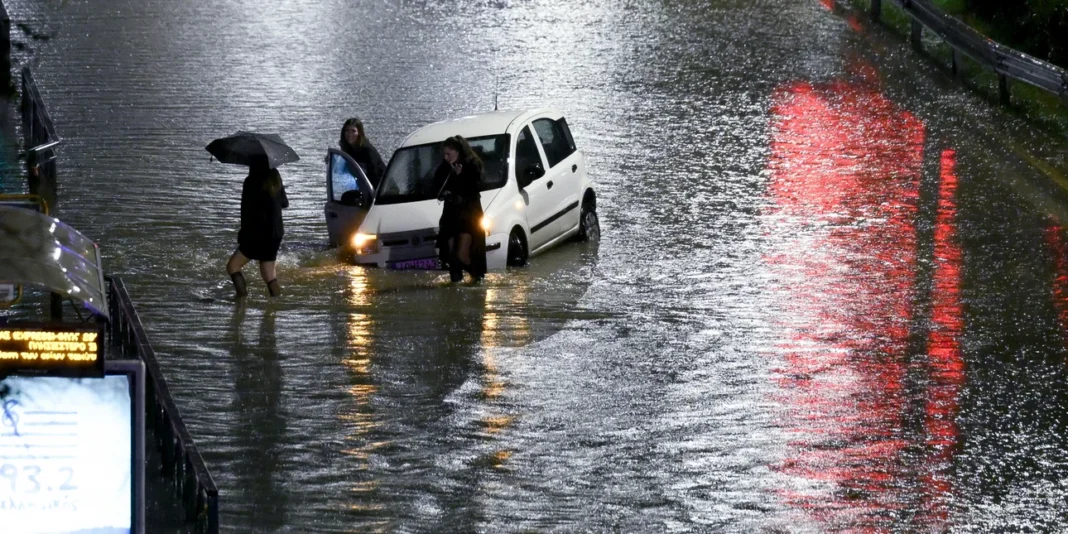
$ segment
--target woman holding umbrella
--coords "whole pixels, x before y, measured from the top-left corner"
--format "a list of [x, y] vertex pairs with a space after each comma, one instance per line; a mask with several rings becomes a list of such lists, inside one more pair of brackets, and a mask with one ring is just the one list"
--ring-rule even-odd
[[225, 267], [233, 282], [238, 298], [247, 296], [247, 286], [241, 269], [253, 259], [259, 262], [260, 272], [272, 298], [280, 294], [280, 286], [276, 279], [275, 262], [284, 231], [281, 210], [288, 207], [288, 201], [280, 175], [276, 167], [284, 163], [298, 161], [300, 157], [276, 134], [261, 134], [239, 130], [235, 135], [213, 140], [205, 149], [221, 162], [249, 166], [249, 173], [244, 181], [241, 200], [240, 229], [238, 235], [238, 246]]
[[226, 268], [233, 282], [238, 298], [247, 296], [247, 286], [241, 269], [252, 260], [258, 261], [261, 275], [268, 288], [269, 295], [273, 297], [280, 295], [280, 285], [276, 278], [275, 262], [284, 232], [281, 210], [288, 207], [288, 200], [278, 170], [269, 167], [267, 156], [252, 158], [249, 175], [245, 178], [242, 190], [238, 247], [229, 259]]

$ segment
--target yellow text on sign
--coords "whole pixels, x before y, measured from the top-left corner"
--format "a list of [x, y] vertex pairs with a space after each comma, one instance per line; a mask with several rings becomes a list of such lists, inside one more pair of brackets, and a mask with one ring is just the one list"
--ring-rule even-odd
[[5, 329], [0, 331], [0, 362], [10, 363], [14, 361], [33, 362], [70, 362], [79, 366], [98, 361], [99, 347], [97, 343], [99, 335], [97, 332], [81, 332], [34, 330], [17, 330]]

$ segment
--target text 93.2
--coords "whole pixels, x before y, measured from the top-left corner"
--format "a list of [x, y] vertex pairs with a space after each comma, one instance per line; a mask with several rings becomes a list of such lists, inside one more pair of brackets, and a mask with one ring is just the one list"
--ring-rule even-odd
[[43, 469], [37, 465], [26, 465], [18, 466], [8, 463], [0, 465], [0, 494], [9, 492], [13, 494], [30, 494], [45, 491], [70, 491], [78, 489], [73, 483], [74, 471], [73, 467], [64, 467]]

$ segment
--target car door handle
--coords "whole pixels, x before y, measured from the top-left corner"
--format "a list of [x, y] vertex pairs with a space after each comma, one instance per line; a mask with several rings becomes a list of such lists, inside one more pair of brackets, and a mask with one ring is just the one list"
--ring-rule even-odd
[[333, 218], [337, 218], [338, 216], [338, 214], [334, 212], [328, 212], [328, 217]]
[[554, 186], [552, 185], [554, 185], [552, 181], [548, 181], [547, 184], [547, 188], [550, 189]]
[[578, 167], [577, 164], [573, 164], [571, 168], [571, 169], [573, 173], [576, 172]]

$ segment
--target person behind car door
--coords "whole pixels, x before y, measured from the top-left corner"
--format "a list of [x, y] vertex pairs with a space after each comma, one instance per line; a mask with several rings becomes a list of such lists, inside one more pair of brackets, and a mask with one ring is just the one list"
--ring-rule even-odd
[[459, 135], [444, 140], [442, 152], [443, 161], [439, 166], [438, 176], [445, 175], [439, 196], [444, 202], [442, 215], [439, 221], [438, 248], [444, 262], [449, 269], [452, 281], [457, 282], [462, 280], [464, 270], [468, 271], [476, 282], [481, 280], [486, 272], [485, 232], [482, 228], [483, 213], [480, 195], [482, 180], [483, 164], [464, 138]]
[[370, 182], [372, 187], [377, 189], [385, 173], [386, 167], [379, 153], [366, 136], [363, 123], [359, 118], [351, 118], [346, 120], [343, 126], [339, 143], [341, 150], [350, 156], [362, 169]]

